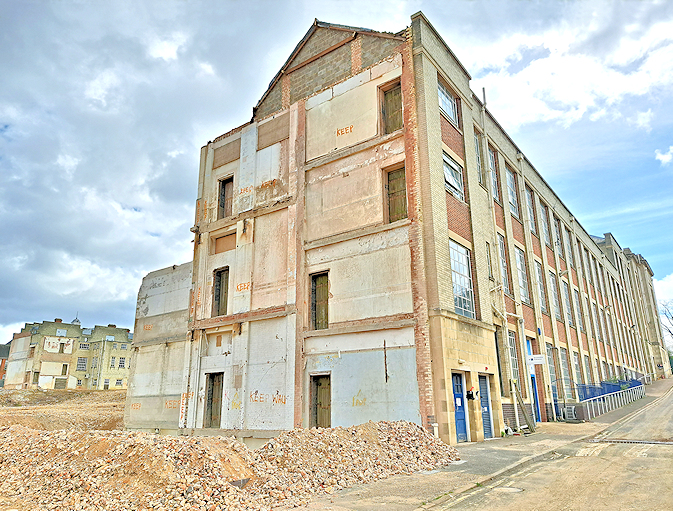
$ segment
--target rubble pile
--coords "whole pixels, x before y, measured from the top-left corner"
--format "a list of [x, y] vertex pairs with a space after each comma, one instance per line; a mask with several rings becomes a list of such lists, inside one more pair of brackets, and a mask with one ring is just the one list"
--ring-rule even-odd
[[174, 437], [135, 432], [113, 431], [36, 431], [17, 425], [0, 428], [0, 462], [4, 477], [0, 485], [0, 503], [20, 509], [63, 510], [220, 510], [269, 509], [281, 506], [294, 507], [307, 503], [311, 496], [394, 475], [439, 467], [458, 459], [455, 449], [434, 438], [417, 425], [406, 422], [371, 422], [360, 426], [324, 429], [297, 429], [282, 434], [254, 452], [233, 438], [215, 437]]

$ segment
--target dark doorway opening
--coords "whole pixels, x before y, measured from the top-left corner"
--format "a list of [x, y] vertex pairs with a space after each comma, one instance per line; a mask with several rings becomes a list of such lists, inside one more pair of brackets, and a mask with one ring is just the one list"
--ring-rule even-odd
[[331, 380], [330, 375], [313, 375], [310, 382], [311, 387], [310, 392], [311, 401], [310, 422], [310, 427], [316, 427], [327, 428], [331, 427]]
[[220, 372], [221, 373], [210, 373], [206, 375], [207, 379], [207, 384], [206, 407], [203, 428], [220, 428], [222, 403], [223, 381], [224, 373]]

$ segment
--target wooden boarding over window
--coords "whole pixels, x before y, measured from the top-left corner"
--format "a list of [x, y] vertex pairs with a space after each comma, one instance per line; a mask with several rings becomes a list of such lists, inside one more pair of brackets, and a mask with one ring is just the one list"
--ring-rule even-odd
[[233, 250], [236, 248], [236, 234], [235, 233], [224, 236], [215, 239], [215, 254]]
[[217, 168], [240, 158], [241, 139], [239, 138], [235, 140], [215, 149], [213, 156], [213, 169]]

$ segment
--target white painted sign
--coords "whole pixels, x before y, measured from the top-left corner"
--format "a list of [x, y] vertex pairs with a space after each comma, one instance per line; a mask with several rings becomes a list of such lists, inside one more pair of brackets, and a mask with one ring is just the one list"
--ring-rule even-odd
[[540, 365], [544, 364], [545, 360], [545, 356], [543, 355], [528, 355], [527, 357], [527, 361], [529, 365]]

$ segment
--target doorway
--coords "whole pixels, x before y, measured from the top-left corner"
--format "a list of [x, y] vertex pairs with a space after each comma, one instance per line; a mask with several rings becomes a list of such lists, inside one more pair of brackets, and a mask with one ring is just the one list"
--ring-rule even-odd
[[484, 438], [493, 438], [493, 432], [491, 414], [489, 395], [488, 377], [484, 375], [479, 375], [479, 392], [482, 415]]
[[311, 403], [310, 418], [310, 427], [316, 427], [327, 428], [331, 427], [331, 377], [328, 373], [327, 375], [311, 375], [310, 382], [311, 387], [310, 392]]
[[452, 373], [453, 394], [455, 407], [455, 422], [457, 441], [460, 442], [467, 442], [467, 428], [465, 412], [465, 402], [463, 388], [462, 374], [456, 373]]
[[203, 427], [206, 428], [220, 428], [222, 403], [223, 379], [224, 373], [221, 372], [217, 373], [210, 373], [206, 374], [207, 380], [206, 407], [204, 416]]

